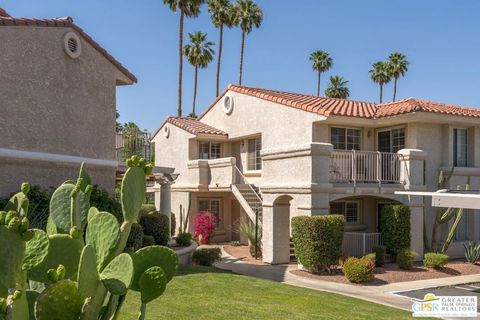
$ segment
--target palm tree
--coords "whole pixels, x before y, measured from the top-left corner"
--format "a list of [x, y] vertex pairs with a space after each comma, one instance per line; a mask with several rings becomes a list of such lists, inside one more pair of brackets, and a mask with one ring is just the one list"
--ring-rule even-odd
[[347, 99], [349, 96], [349, 90], [347, 86], [348, 82], [347, 80], [346, 80], [342, 77], [338, 75], [334, 75], [329, 78], [330, 82], [328, 87], [325, 91], [325, 96], [330, 98]]
[[245, 42], [245, 35], [250, 33], [253, 29], [253, 27], [259, 28], [263, 19], [263, 13], [259, 6], [251, 0], [237, 0], [237, 2], [233, 5], [232, 10], [233, 25], [240, 25], [242, 32], [239, 75], [239, 86], [242, 82], [243, 62]]
[[223, 30], [224, 26], [232, 27], [232, 16], [231, 5], [229, 0], [207, 0], [208, 9], [211, 15], [211, 20], [215, 27], [219, 28], [219, 42], [217, 63], [216, 78], [216, 95], [218, 98], [219, 92], [220, 72], [222, 51], [223, 45]]
[[383, 101], [383, 86], [391, 81], [391, 77], [389, 73], [389, 63], [384, 61], [378, 61], [378, 62], [373, 63], [372, 68], [369, 72], [371, 78], [373, 82], [379, 84], [380, 88], [380, 103], [384, 102]]
[[400, 76], [404, 76], [405, 74], [408, 70], [408, 66], [410, 63], [406, 60], [406, 56], [401, 53], [395, 52], [389, 55], [389, 72], [390, 76], [394, 78], [394, 90], [393, 101], [395, 101], [396, 97], [397, 85], [397, 81]]
[[310, 61], [312, 61], [313, 65], [312, 64], [313, 70], [314, 70], [318, 72], [317, 92], [317, 96], [321, 95], [320, 94], [320, 85], [321, 73], [325, 72], [330, 69], [333, 65], [333, 60], [327, 52], [319, 50], [317, 50], [310, 55]]
[[182, 87], [183, 65], [183, 37], [184, 21], [184, 17], [197, 17], [200, 12], [200, 6], [203, 4], [204, 0], [163, 0], [164, 4], [168, 5], [171, 11], [175, 12], [180, 11], [179, 32], [179, 59], [178, 82], [178, 108], [177, 110], [178, 116], [182, 116]]
[[213, 59], [214, 51], [212, 47], [215, 43], [207, 41], [207, 34], [198, 31], [193, 33], [189, 33], [190, 43], [184, 46], [184, 54], [191, 65], [195, 67], [194, 78], [194, 93], [193, 98], [192, 117], [196, 117], [195, 111], [197, 88], [198, 68], [206, 68]]

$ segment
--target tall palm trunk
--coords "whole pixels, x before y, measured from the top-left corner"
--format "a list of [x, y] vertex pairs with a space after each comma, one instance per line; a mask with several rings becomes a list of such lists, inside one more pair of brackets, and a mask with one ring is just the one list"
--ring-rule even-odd
[[242, 81], [243, 63], [244, 50], [245, 40], [245, 32], [242, 31], [242, 38], [241, 47], [240, 62], [239, 79], [239, 85], [242, 85]]
[[218, 56], [217, 63], [216, 82], [216, 97], [220, 96], [219, 95], [219, 89], [220, 73], [221, 61], [223, 42], [223, 24], [220, 25], [219, 40]]
[[394, 88], [393, 101], [397, 100], [396, 99], [397, 83], [397, 78], [394, 78]]
[[183, 65], [183, 40], [184, 18], [184, 12], [185, 11], [181, 10], [180, 18], [179, 35], [179, 59], [178, 90], [178, 106], [177, 110], [178, 116], [182, 117], [182, 87]]
[[194, 80], [194, 92], [193, 99], [192, 116], [195, 117], [196, 117], [195, 110], [196, 103], [197, 87], [198, 69], [197, 65], [196, 67], [195, 65]]
[[384, 85], [380, 84], [380, 103], [384, 102], [383, 101], [383, 86]]
[[322, 72], [318, 71], [318, 75], [317, 88], [317, 96], [320, 96], [320, 87], [321, 73]]

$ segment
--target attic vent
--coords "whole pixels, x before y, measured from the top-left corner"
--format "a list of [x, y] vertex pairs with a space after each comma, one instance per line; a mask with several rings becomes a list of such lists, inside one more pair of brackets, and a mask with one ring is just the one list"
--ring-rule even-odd
[[70, 58], [75, 59], [79, 57], [81, 53], [81, 43], [79, 38], [76, 34], [72, 32], [68, 32], [64, 37], [64, 49], [67, 54]]
[[223, 109], [226, 114], [229, 115], [233, 112], [234, 104], [233, 97], [230, 95], [226, 95], [223, 101]]

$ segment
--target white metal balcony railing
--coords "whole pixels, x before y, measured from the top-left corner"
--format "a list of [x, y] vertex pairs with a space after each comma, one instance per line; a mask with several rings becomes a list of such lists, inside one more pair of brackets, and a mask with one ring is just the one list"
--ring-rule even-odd
[[389, 153], [374, 151], [333, 151], [331, 155], [330, 174], [330, 180], [333, 182], [354, 183], [376, 183], [380, 184], [385, 183], [404, 183], [401, 179], [401, 167], [402, 163], [401, 159], [402, 155], [395, 153]]
[[356, 256], [358, 257], [373, 252], [373, 248], [376, 246], [382, 245], [381, 233], [372, 233], [350, 232], [344, 232], [342, 247], [342, 252], [344, 256]]
[[151, 141], [151, 134], [147, 132], [128, 130], [124, 130], [126, 131], [116, 133], [116, 157], [117, 161], [123, 162], [127, 159], [133, 155], [137, 155], [142, 157], [150, 161], [154, 160], [153, 159], [154, 151], [154, 145]]

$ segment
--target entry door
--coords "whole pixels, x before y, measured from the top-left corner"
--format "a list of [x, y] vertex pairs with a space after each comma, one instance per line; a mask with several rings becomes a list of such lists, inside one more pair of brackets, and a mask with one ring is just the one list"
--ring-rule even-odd
[[381, 215], [383, 207], [390, 205], [391, 204], [385, 203], [377, 203], [377, 232], [381, 232], [381, 222], [380, 224], [381, 219]]

